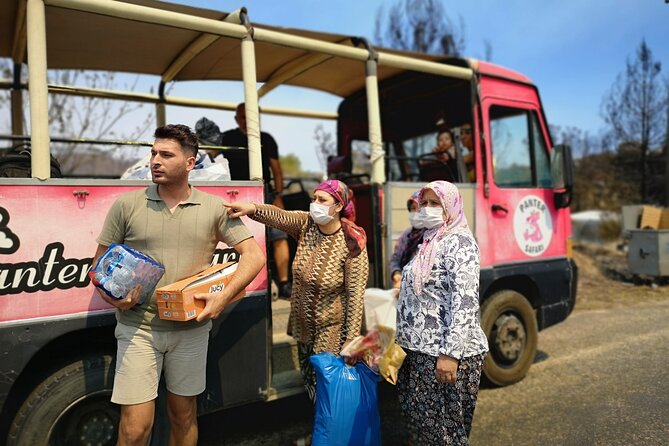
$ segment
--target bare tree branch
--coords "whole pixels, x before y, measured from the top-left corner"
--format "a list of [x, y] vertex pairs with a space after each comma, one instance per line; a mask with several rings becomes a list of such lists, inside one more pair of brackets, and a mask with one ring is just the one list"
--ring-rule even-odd
[[399, 0], [391, 6], [387, 15], [381, 6], [377, 11], [374, 32], [376, 43], [382, 46], [396, 49], [416, 51], [426, 53], [458, 56], [462, 54], [465, 48], [464, 31], [465, 26], [462, 17], [459, 17], [458, 26], [454, 25], [444, 9], [443, 3], [436, 0]]
[[617, 76], [614, 83], [603, 100], [601, 108], [601, 113], [618, 146], [637, 147], [639, 154], [639, 169], [641, 174], [640, 189], [641, 200], [645, 202], [648, 197], [648, 168], [647, 164], [648, 152], [661, 147], [667, 131], [664, 112], [668, 106], [667, 85], [661, 79], [661, 63], [653, 58], [652, 52], [643, 39], [636, 52], [636, 57], [632, 60], [627, 59], [625, 71]]

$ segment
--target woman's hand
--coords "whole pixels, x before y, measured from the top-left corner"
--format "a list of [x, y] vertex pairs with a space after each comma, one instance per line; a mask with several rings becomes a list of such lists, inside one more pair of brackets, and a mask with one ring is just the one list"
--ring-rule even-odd
[[[345, 363], [351, 366], [354, 366], [357, 362], [357, 358], [345, 356], [343, 356]], [[344, 342], [341, 350], [344, 350], [352, 341], [352, 339], [350, 339]]]
[[392, 284], [393, 288], [399, 289], [401, 285], [402, 274], [400, 271], [396, 271], [392, 273]]
[[254, 204], [252, 203], [241, 202], [229, 203], [223, 200], [223, 206], [227, 208], [227, 213], [230, 218], [238, 218], [242, 216], [249, 215], [253, 215], [256, 209]]
[[450, 357], [446, 355], [440, 355], [437, 361], [436, 368], [435, 372], [437, 380], [443, 383], [448, 383], [455, 386], [457, 375], [457, 370], [459, 362], [457, 359]]

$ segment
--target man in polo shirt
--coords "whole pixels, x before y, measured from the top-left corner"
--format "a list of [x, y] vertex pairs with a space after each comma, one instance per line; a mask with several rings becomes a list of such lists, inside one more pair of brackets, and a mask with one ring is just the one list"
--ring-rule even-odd
[[123, 243], [150, 256], [165, 266], [165, 273], [157, 287], [174, 282], [197, 273], [209, 266], [216, 246], [220, 240], [240, 253], [239, 265], [232, 281], [219, 293], [202, 294], [196, 297], [206, 301], [205, 308], [195, 321], [177, 322], [158, 319], [155, 295], [138, 306], [141, 287], [134, 287], [124, 299], [114, 300], [101, 293], [102, 298], [117, 308], [117, 326], [115, 332], [118, 344], [117, 363], [111, 402], [122, 405], [118, 445], [146, 445], [153, 423], [154, 407], [161, 371], [165, 372], [171, 444], [196, 445], [198, 436], [196, 413], [196, 396], [205, 390], [205, 370], [209, 332], [214, 318], [218, 317], [235, 296], [250, 283], [263, 267], [265, 261], [261, 250], [246, 227], [237, 219], [228, 219], [221, 198], [199, 191], [188, 184], [188, 175], [194, 166], [198, 148], [196, 136], [186, 125], [169, 125], [156, 129], [150, 164], [154, 186], [124, 194], [112, 205], [99, 236], [95, 262], [111, 243]]

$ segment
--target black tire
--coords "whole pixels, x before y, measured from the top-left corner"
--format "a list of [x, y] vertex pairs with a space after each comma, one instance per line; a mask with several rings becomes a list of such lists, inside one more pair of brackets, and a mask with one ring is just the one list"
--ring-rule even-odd
[[8, 446], [43, 445], [115, 445], [120, 414], [119, 408], [110, 402], [113, 379], [113, 360], [111, 355], [96, 354], [71, 363], [61, 368], [42, 381], [25, 400], [12, 422], [8, 437]]
[[503, 386], [515, 383], [523, 379], [526, 375], [536, 355], [538, 335], [537, 323], [534, 311], [528, 300], [523, 295], [511, 290], [502, 290], [493, 294], [483, 303], [481, 310], [482, 327], [489, 341], [490, 351], [485, 361], [483, 369], [485, 378], [494, 385]]

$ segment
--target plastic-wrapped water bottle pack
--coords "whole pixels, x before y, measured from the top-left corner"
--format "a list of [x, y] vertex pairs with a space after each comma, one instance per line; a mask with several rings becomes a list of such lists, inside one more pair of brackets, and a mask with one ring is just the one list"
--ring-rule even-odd
[[142, 304], [153, 291], [156, 285], [164, 273], [164, 266], [139, 251], [122, 244], [112, 244], [99, 259], [97, 263], [89, 273], [92, 283], [110, 297], [114, 299], [124, 299], [131, 289], [138, 284], [142, 285], [142, 293], [138, 303]]

